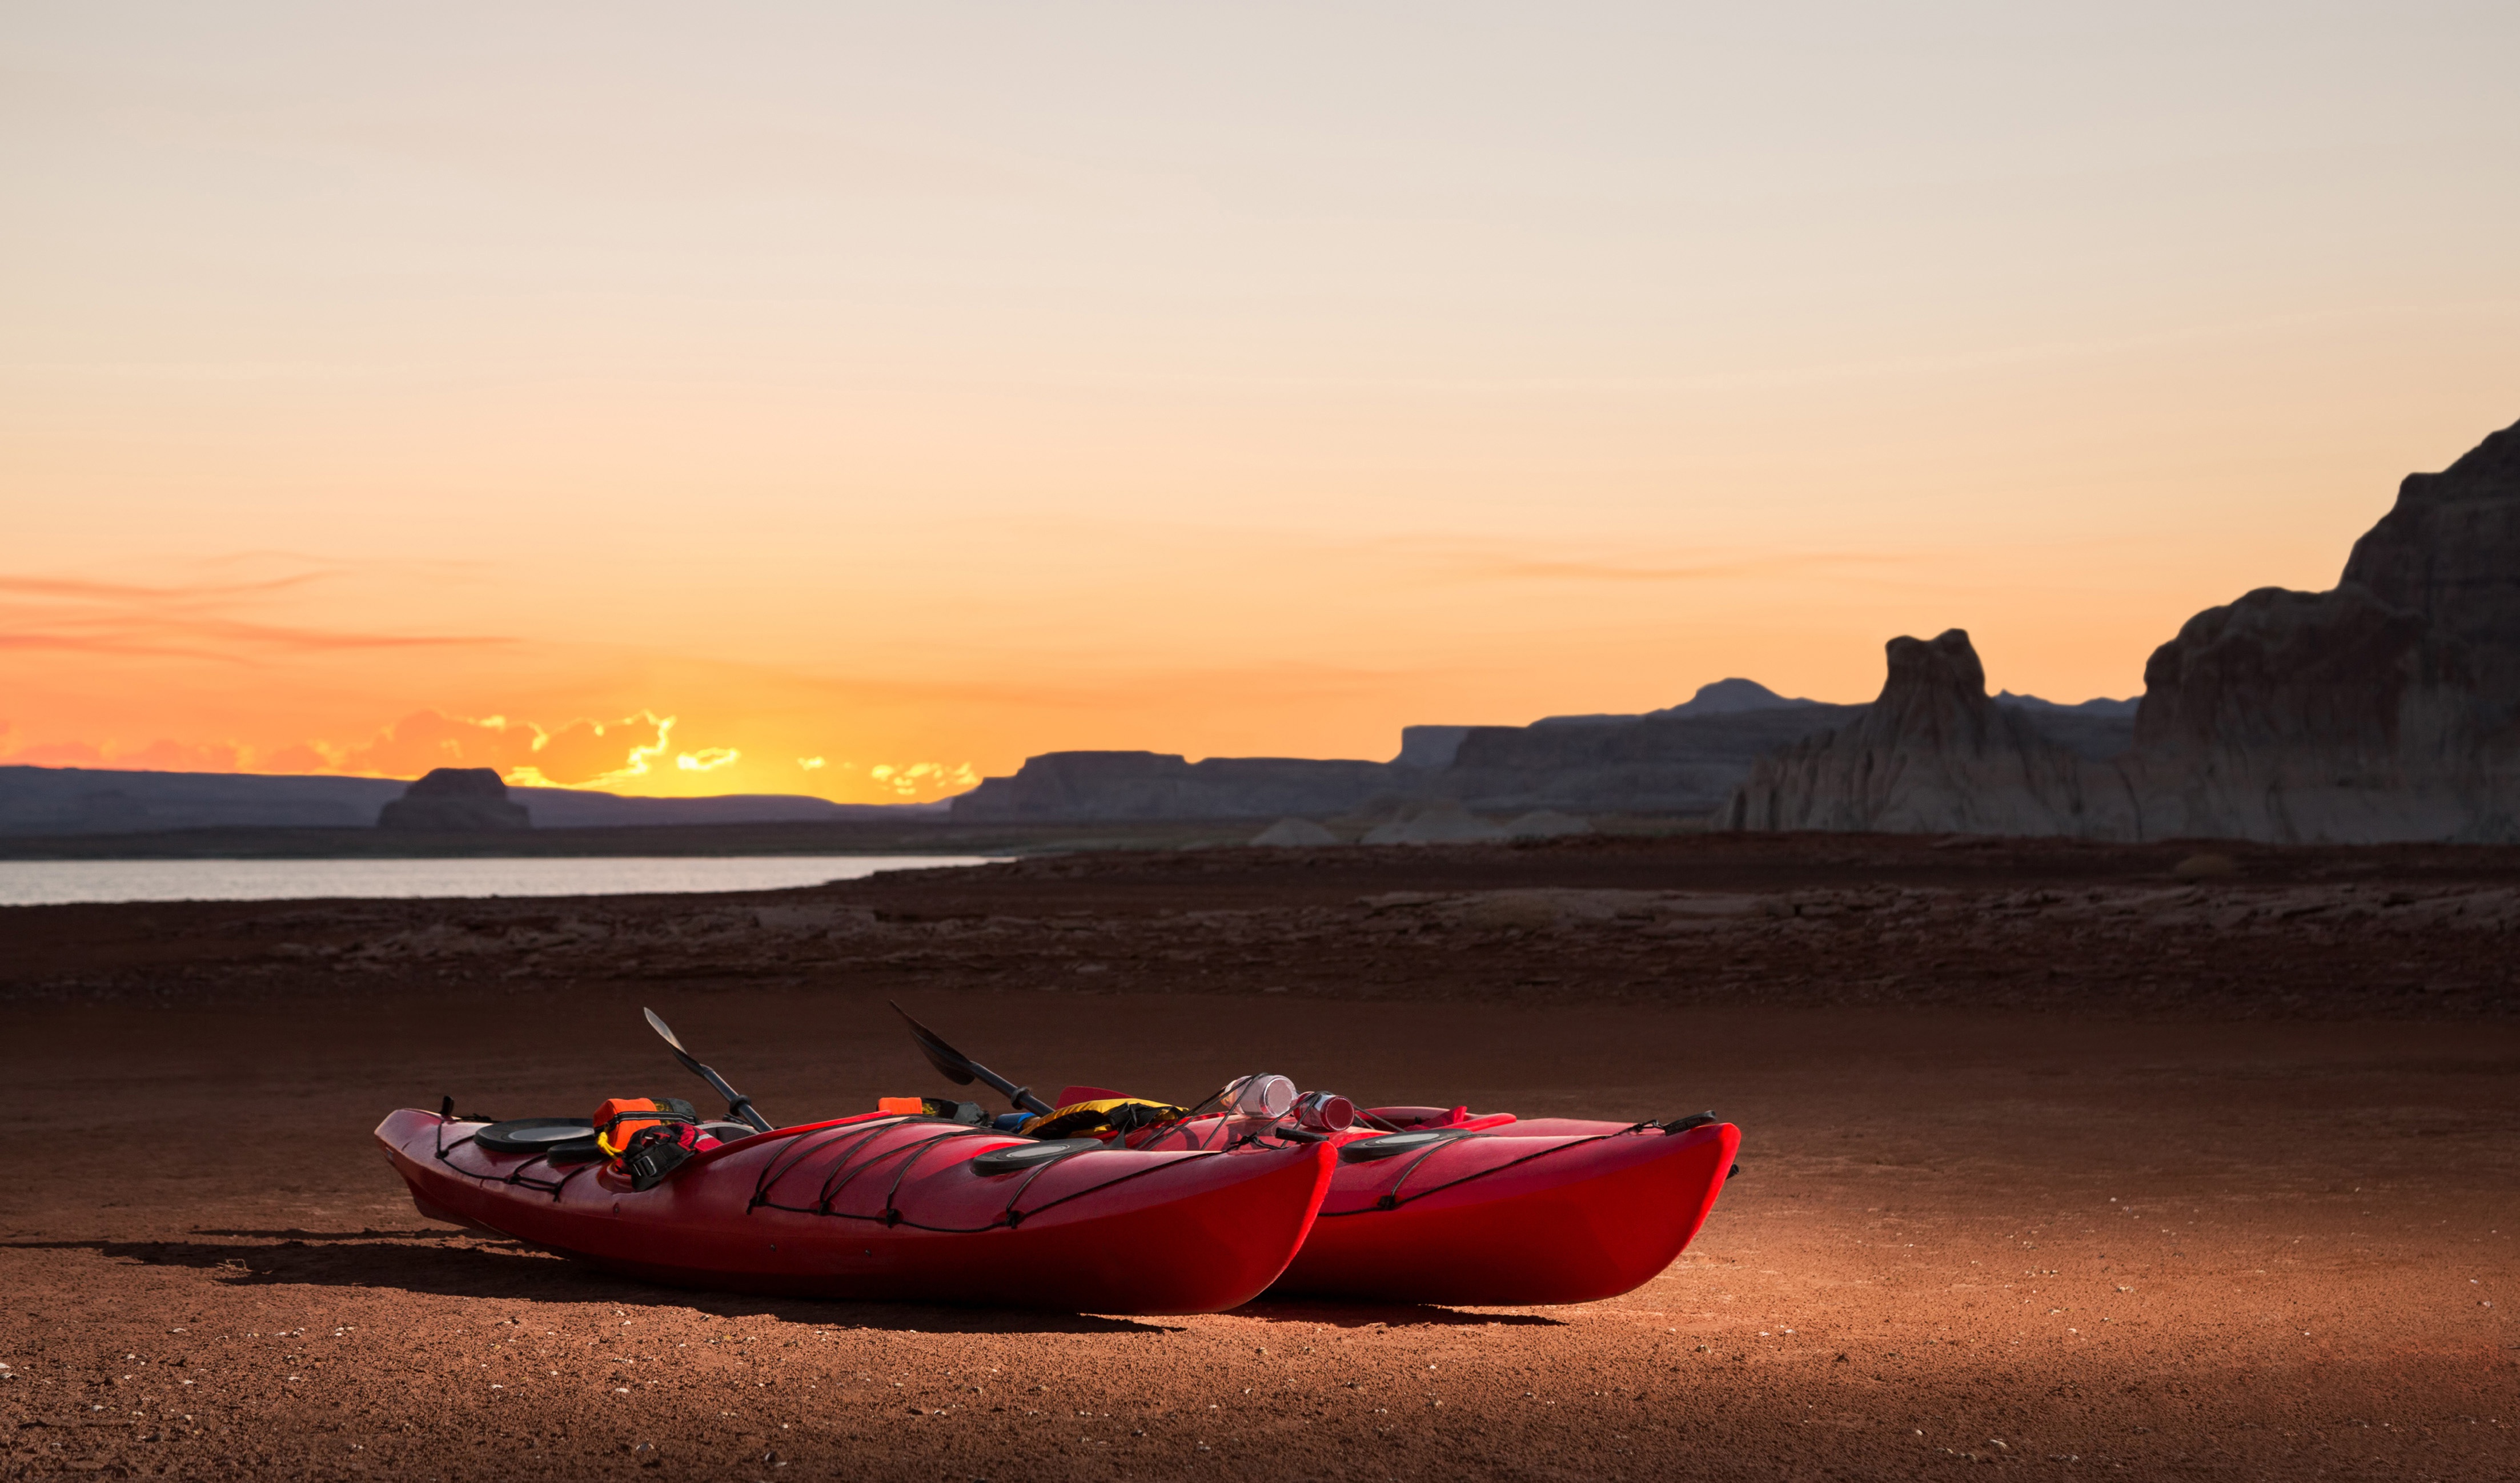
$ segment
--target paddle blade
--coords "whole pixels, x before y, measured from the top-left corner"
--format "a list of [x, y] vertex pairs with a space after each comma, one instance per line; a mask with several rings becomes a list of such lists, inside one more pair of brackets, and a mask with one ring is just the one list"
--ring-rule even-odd
[[669, 1026], [651, 1009], [642, 1009], [648, 1023], [667, 1044], [680, 1063], [709, 1084], [728, 1103], [734, 1115], [757, 1131], [770, 1132], [773, 1125], [752, 1106], [749, 1098], [737, 1092], [712, 1068], [700, 1062], [685, 1049]]
[[712, 1071], [698, 1062], [695, 1056], [687, 1051], [676, 1036], [666, 1024], [651, 1008], [643, 1011], [649, 1024], [668, 1045], [680, 1062], [687, 1068], [708, 1080], [715, 1086], [722, 1086]]
[[901, 1015], [927, 1059], [938, 1072], [957, 1085], [969, 1085], [978, 1078], [979, 1072], [970, 1060], [910, 1015], [895, 1003], [888, 1002], [897, 1013]]

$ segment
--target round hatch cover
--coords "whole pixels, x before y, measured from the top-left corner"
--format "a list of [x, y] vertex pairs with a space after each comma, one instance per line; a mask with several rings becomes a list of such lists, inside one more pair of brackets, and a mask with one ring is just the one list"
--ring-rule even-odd
[[1423, 1131], [1388, 1134], [1350, 1142], [1339, 1147], [1339, 1159], [1345, 1163], [1369, 1162], [1425, 1150], [1435, 1145], [1467, 1136], [1452, 1132]]
[[988, 1150], [970, 1160], [971, 1169], [982, 1175], [1000, 1175], [1036, 1168], [1071, 1155], [1104, 1146], [1100, 1141], [1091, 1139], [1065, 1139], [1015, 1144]]
[[565, 1154], [598, 1151], [592, 1123], [588, 1119], [548, 1117], [510, 1120], [488, 1126], [473, 1136], [476, 1144], [486, 1149], [499, 1152]]

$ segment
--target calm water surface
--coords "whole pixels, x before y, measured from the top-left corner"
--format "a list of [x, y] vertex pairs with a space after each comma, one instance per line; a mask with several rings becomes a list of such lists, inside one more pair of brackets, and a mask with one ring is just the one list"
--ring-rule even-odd
[[755, 857], [638, 857], [543, 859], [0, 861], [0, 906], [148, 901], [340, 898], [516, 897], [738, 891], [791, 888], [864, 877], [880, 871], [987, 864], [990, 857], [912, 856], [759, 856]]

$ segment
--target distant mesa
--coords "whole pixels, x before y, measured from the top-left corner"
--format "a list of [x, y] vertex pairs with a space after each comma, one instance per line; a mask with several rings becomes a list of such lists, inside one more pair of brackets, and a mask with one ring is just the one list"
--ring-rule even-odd
[[[2129, 745], [2113, 751], [2092, 728], [2123, 721], [2087, 705], [2071, 715], [1988, 700], [1975, 654], [1958, 629], [1932, 641], [1893, 640], [1886, 687], [1863, 720], [1762, 760], [1726, 805], [1731, 828], [2059, 833], [2117, 839], [2218, 837], [2282, 842], [2520, 841], [2520, 424], [2497, 432], [2441, 473], [2408, 475], [2392, 510], [2354, 546], [2336, 589], [2313, 594], [2267, 587], [2195, 615], [2150, 656]], [[2036, 722], [2034, 729], [2002, 723], [2004, 714]]]
[[403, 782], [361, 778], [196, 774], [0, 765], [0, 835], [85, 835], [222, 828], [366, 829], [374, 825], [381, 807], [403, 792]]
[[1363, 817], [1397, 826], [1438, 800], [1489, 819], [1538, 814], [1581, 822], [1580, 816], [1613, 811], [1707, 815], [1720, 807], [1761, 755], [1862, 714], [1862, 707], [1787, 698], [1752, 681], [1733, 679], [1703, 686], [1689, 701], [1642, 716], [1555, 717], [1528, 726], [1427, 725], [1404, 727], [1400, 754], [1390, 762], [1276, 758], [1210, 758], [1194, 764], [1178, 755], [1137, 751], [1059, 752], [1034, 756], [1011, 777], [992, 778], [951, 802], [957, 823], [1071, 822], [1134, 819], [1256, 819]]
[[1729, 714], [1790, 707], [1813, 707], [1825, 703], [1806, 698], [1786, 697], [1754, 681], [1742, 678], [1728, 678], [1701, 686], [1688, 701], [1648, 714], [1662, 716]]
[[2140, 703], [2140, 697], [2118, 699], [2101, 697], [2069, 704], [2048, 700], [2034, 696], [2013, 694], [2007, 690], [1997, 693], [1995, 703], [2045, 714], [2134, 718]]
[[[369, 830], [380, 822], [381, 811], [409, 791], [402, 780], [332, 776], [175, 773], [0, 765], [0, 836], [107, 834], [218, 829]], [[599, 791], [553, 787], [508, 788], [507, 801], [526, 805], [537, 830], [597, 828], [879, 821], [894, 824], [947, 818], [945, 804], [853, 805], [804, 795], [736, 794], [683, 798], [625, 797]]]
[[955, 822], [1146, 820], [1207, 820], [1342, 815], [1394, 788], [1398, 771], [1390, 765], [1366, 761], [1282, 758], [1208, 758], [1192, 765], [1180, 755], [1139, 751], [1068, 751], [1032, 756], [1012, 777], [985, 779], [977, 787], [951, 800]]
[[1415, 725], [1403, 727], [1401, 751], [1391, 765], [1437, 771], [1452, 764], [1462, 741], [1475, 728], [1465, 725]]
[[1701, 686], [1689, 700], [1668, 707], [1639, 714], [1591, 714], [1543, 717], [1535, 726], [1593, 725], [1629, 722], [1657, 717], [1702, 717], [1782, 709], [1824, 706], [1825, 702], [1784, 697], [1754, 681], [1741, 678], [1728, 678]]
[[419, 831], [525, 830], [531, 827], [528, 808], [509, 800], [507, 786], [496, 771], [488, 768], [437, 768], [411, 784], [401, 797], [385, 804], [380, 812], [377, 826], [383, 830]]
[[1985, 691], [1982, 665], [1965, 631], [1953, 628], [1930, 641], [1902, 636], [1887, 645], [1888, 677], [1878, 698], [1852, 724], [1802, 741], [1759, 762], [1730, 801], [1724, 825], [1737, 831], [1860, 831], [2028, 834], [2073, 834], [2114, 831], [2124, 822], [2113, 813], [2104, 825], [2092, 823], [2084, 757], [2044, 734], [2024, 707], [1999, 705]]
[[1760, 756], [1861, 715], [1861, 708], [1779, 698], [1781, 703], [1743, 709], [1693, 710], [1687, 704], [1637, 717], [1474, 729], [1462, 740], [1449, 768], [1425, 785], [1426, 791], [1456, 798], [1474, 811], [1510, 816], [1544, 809], [1571, 815], [1622, 812], [1707, 816], [1720, 806]]

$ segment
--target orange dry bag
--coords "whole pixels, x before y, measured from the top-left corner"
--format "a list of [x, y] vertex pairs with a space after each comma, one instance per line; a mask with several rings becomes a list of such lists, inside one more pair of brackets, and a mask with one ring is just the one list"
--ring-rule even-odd
[[592, 1119], [599, 1146], [606, 1155], [617, 1157], [627, 1149], [633, 1137], [643, 1129], [665, 1123], [694, 1124], [699, 1120], [693, 1102], [673, 1098], [610, 1099], [600, 1105]]

